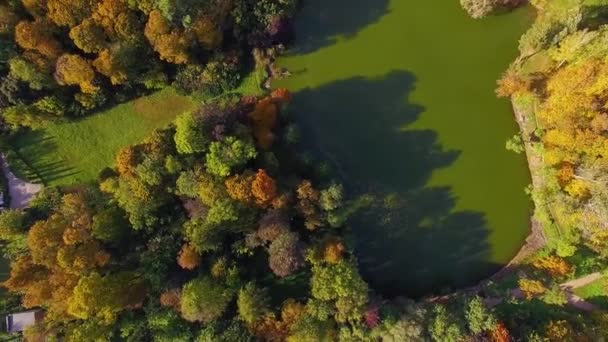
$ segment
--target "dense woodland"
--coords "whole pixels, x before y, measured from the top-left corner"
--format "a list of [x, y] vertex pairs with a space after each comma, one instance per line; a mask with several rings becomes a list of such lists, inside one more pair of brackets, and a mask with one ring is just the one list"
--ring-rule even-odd
[[[534, 26], [520, 39], [520, 55], [498, 83], [497, 95], [512, 98], [523, 132], [507, 141], [507, 148], [528, 154], [535, 183], [528, 191], [535, 203], [534, 219], [542, 229], [536, 250], [505, 275], [484, 282], [479, 286], [443, 296], [418, 299], [384, 298], [362, 279], [349, 240], [349, 219], [370, 202], [365, 196], [353, 199], [322, 162], [299, 153], [300, 133], [289, 111], [291, 93], [281, 88], [263, 96], [219, 95], [236, 86], [252, 59], [252, 50], [286, 42], [290, 34], [290, 19], [296, 12], [296, 2], [287, 0], [33, 1], [0, 2], [0, 106], [5, 132], [41, 128], [53, 121], [69, 120], [166, 86], [208, 98], [196, 110], [180, 113], [170, 126], [156, 131], [140, 143], [119, 150], [113, 167], [103, 170], [94, 184], [44, 189], [26, 210], [3, 210], [0, 214], [0, 238], [11, 268], [2, 305], [3, 311], [42, 307], [46, 318], [23, 334], [31, 341], [405, 341], [594, 341], [608, 337], [607, 282], [602, 280], [592, 297], [602, 310], [587, 313], [569, 305], [567, 292], [558, 284], [607, 268], [608, 190], [605, 156], [608, 152], [608, 64], [608, 0], [531, 1], [538, 13]], [[516, 2], [461, 1], [475, 18], [508, 9]], [[3, 341], [21, 340], [21, 336], [1, 335]]]
[[243, 73], [251, 63], [252, 48], [265, 48], [284, 41], [290, 37], [290, 19], [295, 9], [295, 0], [236, 1], [216, 0], [24, 0], [2, 0], [0, 4], [0, 108], [5, 125], [41, 128], [50, 122], [72, 119], [160, 88], [172, 85], [181, 92], [217, 95], [238, 85]]

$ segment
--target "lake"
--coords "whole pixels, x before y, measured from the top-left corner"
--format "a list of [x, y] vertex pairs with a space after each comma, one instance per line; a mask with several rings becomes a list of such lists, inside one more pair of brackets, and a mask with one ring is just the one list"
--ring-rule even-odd
[[305, 0], [296, 22], [296, 41], [290, 52], [277, 63], [290, 70], [292, 77], [274, 83], [273, 87], [287, 87], [295, 94], [291, 109], [302, 129], [307, 148], [331, 162], [352, 196], [366, 193], [374, 195], [375, 202], [353, 220], [351, 237], [364, 277], [377, 290], [387, 296], [405, 295], [416, 296], [440, 292], [472, 284], [496, 271], [516, 254], [528, 233], [531, 204], [523, 189], [531, 182], [524, 156], [505, 151], [505, 141], [517, 132], [509, 101], [494, 96], [496, 81], [517, 54], [518, 39], [532, 21], [533, 13], [527, 8], [482, 20], [469, 19], [456, 0], [330, 0]]

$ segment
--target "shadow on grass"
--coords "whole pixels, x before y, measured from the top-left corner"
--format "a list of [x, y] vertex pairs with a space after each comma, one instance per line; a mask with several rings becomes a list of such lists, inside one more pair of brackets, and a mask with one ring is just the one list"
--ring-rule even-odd
[[423, 114], [424, 108], [408, 102], [408, 94], [414, 89], [415, 77], [408, 72], [394, 72], [381, 79], [355, 78], [332, 83], [316, 89], [306, 89], [295, 94], [292, 106], [304, 131], [305, 140], [313, 143], [304, 147], [317, 151], [332, 162], [351, 189], [359, 193], [368, 193], [374, 196], [375, 202], [353, 220], [353, 240], [363, 275], [373, 287], [388, 296], [407, 294], [413, 296], [435, 292], [454, 286], [464, 286], [476, 281], [499, 266], [488, 263], [490, 252], [488, 241], [489, 230], [483, 212], [455, 211], [456, 199], [449, 187], [432, 187], [427, 184], [434, 170], [449, 167], [459, 156], [459, 151], [444, 149], [438, 142], [437, 132], [426, 129], [407, 129]]
[[22, 170], [21, 174], [33, 173], [46, 184], [68, 177], [78, 174], [74, 167], [68, 165], [62, 160], [49, 160], [50, 156], [54, 156], [57, 150], [57, 146], [53, 138], [45, 134], [41, 131], [29, 131], [23, 133], [14, 140], [13, 144], [19, 157], [24, 161], [29, 170]]
[[325, 47], [332, 45], [337, 41], [338, 37], [351, 38], [367, 26], [376, 22], [385, 15], [389, 13], [389, 0], [371, 0], [359, 1], [337, 0], [328, 1], [324, 0], [307, 0], [304, 4], [297, 16], [300, 20], [296, 19], [296, 38], [298, 43], [296, 48], [290, 52], [296, 54], [304, 54], [311, 53]]

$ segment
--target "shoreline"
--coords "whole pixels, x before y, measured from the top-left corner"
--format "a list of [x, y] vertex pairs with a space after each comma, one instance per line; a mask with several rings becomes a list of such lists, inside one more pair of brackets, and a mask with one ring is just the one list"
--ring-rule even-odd
[[[498, 271], [482, 282], [489, 280], [499, 280], [512, 272], [514, 267], [546, 245], [546, 239], [542, 225], [534, 216], [535, 204], [532, 199], [532, 209], [530, 214], [529, 233], [520, 249], [510, 261]], [[534, 134], [534, 130], [529, 123], [529, 118], [522, 109], [517, 106], [513, 98], [510, 99], [514, 117], [519, 127], [525, 150], [526, 161], [530, 174], [531, 180], [531, 184], [534, 189], [539, 189], [543, 187], [543, 178], [539, 171], [542, 169], [542, 158], [533, 149], [531, 138]]]

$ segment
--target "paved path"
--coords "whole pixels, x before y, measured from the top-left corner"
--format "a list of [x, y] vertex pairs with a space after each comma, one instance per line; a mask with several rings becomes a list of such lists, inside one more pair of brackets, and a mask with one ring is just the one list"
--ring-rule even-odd
[[38, 192], [42, 189], [42, 185], [30, 183], [20, 179], [11, 172], [4, 156], [0, 156], [2, 169], [8, 181], [9, 192], [11, 200], [10, 205], [11, 208], [25, 208]]

